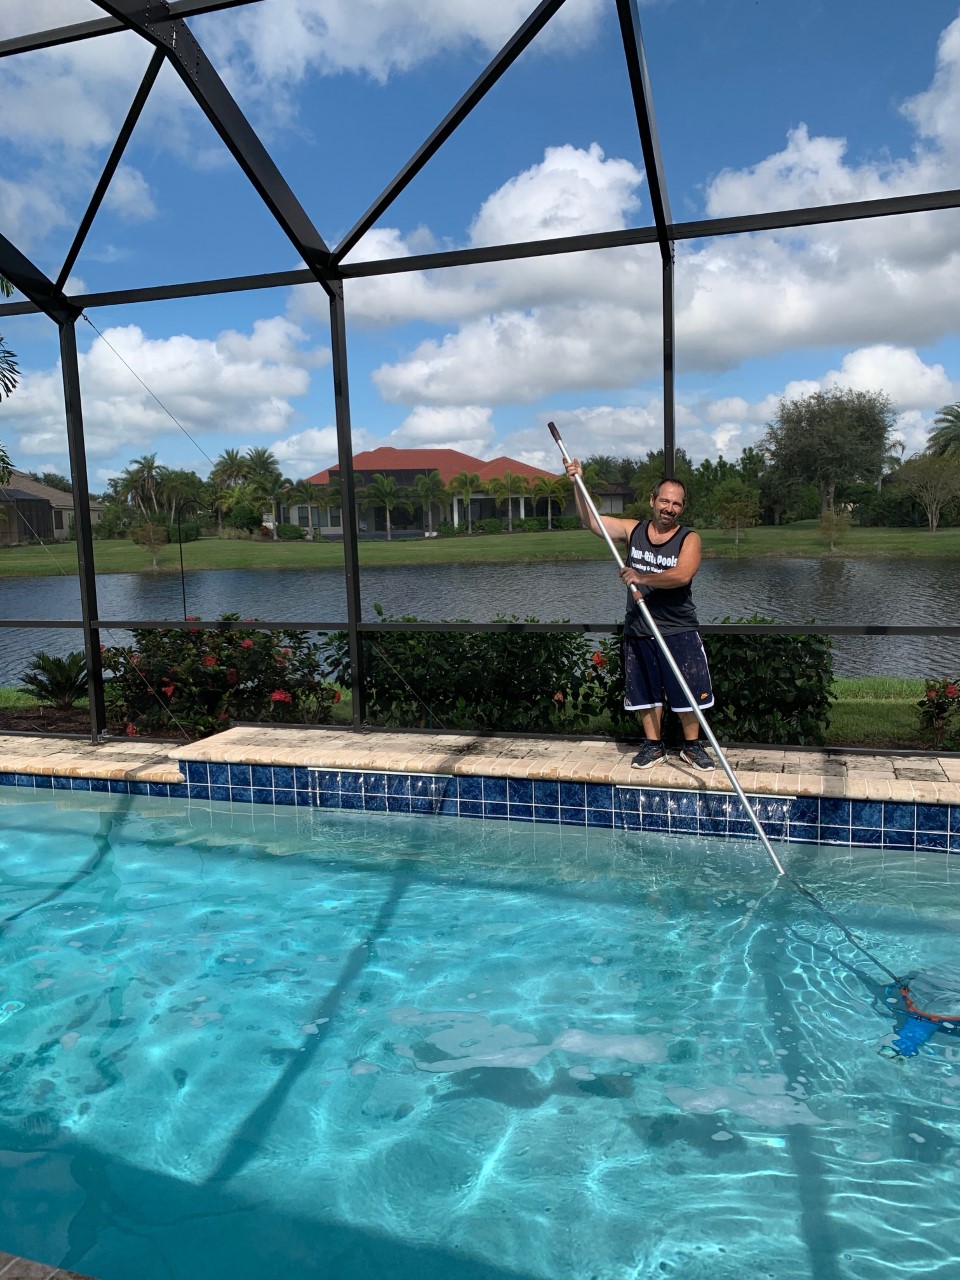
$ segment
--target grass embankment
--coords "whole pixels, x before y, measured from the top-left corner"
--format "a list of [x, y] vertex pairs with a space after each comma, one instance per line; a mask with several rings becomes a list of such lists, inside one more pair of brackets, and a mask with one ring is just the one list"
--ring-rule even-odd
[[[834, 683], [837, 700], [833, 707], [825, 744], [833, 747], [892, 748], [915, 748], [920, 751], [933, 749], [920, 733], [916, 703], [924, 693], [924, 680], [889, 677], [840, 678]], [[7, 708], [36, 706], [36, 700], [30, 695], [11, 688], [0, 688], [0, 713]], [[347, 725], [352, 722], [350, 690], [344, 689], [340, 703], [334, 707], [334, 721]]]
[[[747, 532], [736, 546], [733, 534], [719, 530], [701, 531], [706, 558], [789, 558], [960, 557], [960, 528], [942, 529], [933, 534], [916, 529], [853, 528], [832, 553], [821, 535], [816, 521], [805, 521], [781, 527], [758, 527]], [[610, 554], [604, 542], [584, 530], [475, 536], [471, 538], [380, 540], [359, 542], [360, 565], [373, 567], [524, 562], [531, 563], [606, 560]], [[182, 545], [184, 569], [199, 570], [342, 568], [343, 544], [321, 540], [291, 542], [206, 538]], [[77, 574], [76, 546], [70, 543], [38, 547], [0, 547], [0, 577], [24, 577]], [[145, 572], [151, 570], [151, 554], [126, 539], [94, 542], [95, 567], [100, 574]], [[180, 557], [177, 544], [162, 547], [157, 559], [160, 571], [179, 571]]]

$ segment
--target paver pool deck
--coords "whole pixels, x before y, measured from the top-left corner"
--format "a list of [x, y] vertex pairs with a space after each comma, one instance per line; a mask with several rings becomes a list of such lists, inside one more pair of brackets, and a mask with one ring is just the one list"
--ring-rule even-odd
[[[355, 731], [347, 729], [311, 729], [255, 726], [234, 728], [190, 744], [115, 738], [94, 744], [80, 739], [0, 735], [0, 772], [176, 783], [185, 780], [178, 763], [194, 761], [478, 776], [596, 782], [685, 790], [730, 791], [730, 784], [721, 768], [699, 773], [672, 755], [666, 764], [639, 772], [629, 766], [638, 744], [610, 739], [518, 737], [462, 733]], [[726, 756], [748, 794], [840, 797], [960, 805], [960, 756], [745, 747], [730, 747]]]

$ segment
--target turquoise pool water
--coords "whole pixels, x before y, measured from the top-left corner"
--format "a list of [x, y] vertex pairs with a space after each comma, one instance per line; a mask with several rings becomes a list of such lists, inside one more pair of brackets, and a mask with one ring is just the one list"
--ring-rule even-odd
[[[958, 1274], [956, 1211], [960, 1189], [960, 1037], [937, 1034], [915, 1059], [882, 1057], [896, 1027], [878, 975], [825, 918], [780, 881], [756, 844], [623, 834], [606, 830], [72, 795], [44, 799], [13, 792], [0, 803], [0, 891], [4, 957], [0, 985], [0, 1248], [111, 1280], [238, 1280], [313, 1276], [331, 1280], [589, 1280], [790, 1278], [865, 1280]], [[915, 995], [956, 1005], [960, 862], [939, 854], [781, 846], [786, 864], [898, 972], [917, 973]]]

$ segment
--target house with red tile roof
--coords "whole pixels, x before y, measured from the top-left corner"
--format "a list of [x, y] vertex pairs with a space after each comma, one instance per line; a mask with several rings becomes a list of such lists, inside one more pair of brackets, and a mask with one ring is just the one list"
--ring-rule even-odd
[[[404, 449], [383, 446], [353, 455], [355, 483], [358, 493], [378, 475], [394, 478], [401, 489], [413, 492], [417, 477], [438, 472], [446, 486], [460, 473], [479, 476], [479, 482], [470, 498], [469, 523], [500, 514], [501, 503], [488, 492], [490, 484], [508, 473], [525, 481], [531, 489], [537, 480], [562, 478], [563, 472], [549, 472], [506, 456], [484, 460], [450, 448]], [[295, 505], [290, 508], [290, 521], [331, 536], [342, 534], [342, 516], [339, 508], [331, 507], [324, 511]], [[423, 507], [414, 496], [410, 510], [397, 509], [390, 515], [393, 529], [423, 530], [428, 523]], [[360, 532], [385, 530], [386, 518], [383, 508], [363, 503], [362, 497], [358, 502]], [[450, 496], [440, 503], [441, 519], [458, 527], [469, 522], [462, 496]], [[511, 519], [518, 520], [545, 511], [545, 500], [518, 494], [511, 499]], [[308, 478], [308, 483], [323, 489], [339, 477], [339, 465], [333, 465]]]

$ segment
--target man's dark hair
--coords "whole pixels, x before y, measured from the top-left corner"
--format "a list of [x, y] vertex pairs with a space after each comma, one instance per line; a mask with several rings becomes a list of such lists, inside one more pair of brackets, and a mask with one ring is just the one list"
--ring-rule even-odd
[[651, 492], [650, 496], [653, 500], [657, 498], [664, 484], [669, 483], [674, 484], [682, 489], [684, 506], [686, 506], [688, 499], [687, 488], [683, 481], [676, 478], [664, 478], [657, 482]]

